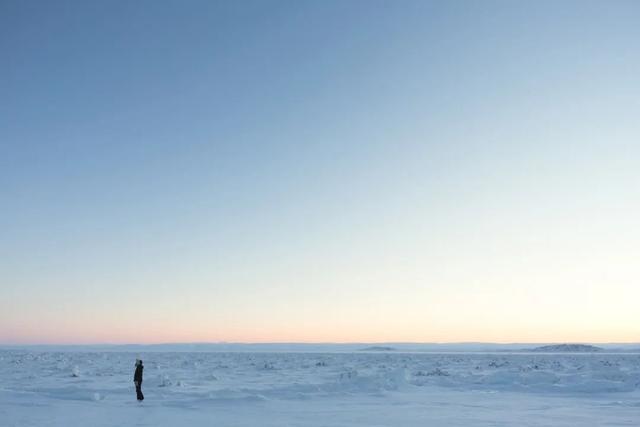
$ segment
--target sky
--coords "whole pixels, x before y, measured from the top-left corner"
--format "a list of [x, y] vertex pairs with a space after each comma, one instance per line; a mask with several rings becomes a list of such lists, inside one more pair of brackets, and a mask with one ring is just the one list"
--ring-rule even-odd
[[0, 344], [218, 342], [640, 342], [640, 33], [640, 3], [633, 1], [208, 1], [4, 1], [0, 1]]

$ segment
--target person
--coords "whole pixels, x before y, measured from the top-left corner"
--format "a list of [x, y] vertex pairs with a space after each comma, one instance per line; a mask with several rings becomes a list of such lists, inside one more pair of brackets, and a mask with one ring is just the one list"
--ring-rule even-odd
[[136, 388], [137, 400], [141, 402], [144, 400], [144, 396], [142, 392], [141, 387], [143, 379], [143, 369], [144, 367], [141, 359], [136, 359], [136, 367], [134, 375], [134, 383]]

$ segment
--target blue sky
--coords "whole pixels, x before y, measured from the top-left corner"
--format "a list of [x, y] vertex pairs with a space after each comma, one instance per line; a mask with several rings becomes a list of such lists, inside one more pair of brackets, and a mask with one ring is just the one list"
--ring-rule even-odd
[[5, 2], [0, 3], [0, 227], [0, 342], [330, 341], [637, 341], [640, 336], [638, 255], [640, 202], [639, 142], [640, 8], [637, 2], [378, 2], [374, 1], [284, 2]]

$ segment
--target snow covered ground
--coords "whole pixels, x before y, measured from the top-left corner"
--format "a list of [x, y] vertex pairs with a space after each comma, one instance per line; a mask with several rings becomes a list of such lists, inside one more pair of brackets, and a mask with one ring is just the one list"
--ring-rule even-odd
[[[7, 426], [426, 426], [640, 426], [640, 354], [544, 354], [353, 352], [321, 353], [197, 353], [52, 352], [5, 350], [0, 352], [0, 425]], [[144, 404], [136, 403], [132, 378], [136, 356], [145, 360]]]

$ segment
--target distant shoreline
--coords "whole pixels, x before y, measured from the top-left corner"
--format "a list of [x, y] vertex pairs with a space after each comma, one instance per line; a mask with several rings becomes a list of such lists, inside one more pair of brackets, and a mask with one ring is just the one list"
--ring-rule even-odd
[[168, 343], [166, 344], [92, 344], [88, 345], [72, 344], [0, 344], [0, 350], [5, 350], [77, 352], [243, 352], [310, 352], [314, 353], [351, 352], [429, 353], [557, 353], [565, 354], [574, 353], [640, 353], [640, 343], [578, 344], [517, 343], [509, 344], [487, 343], [191, 343]]

